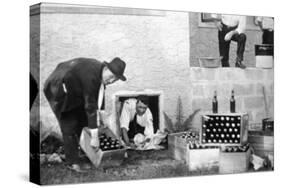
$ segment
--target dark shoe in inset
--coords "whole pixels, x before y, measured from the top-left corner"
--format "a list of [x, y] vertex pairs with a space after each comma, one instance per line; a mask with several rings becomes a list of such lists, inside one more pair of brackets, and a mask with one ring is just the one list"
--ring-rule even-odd
[[245, 69], [247, 67], [240, 61], [236, 61], [235, 66], [241, 68], [241, 69]]
[[229, 63], [227, 62], [222, 62], [222, 67], [230, 67]]

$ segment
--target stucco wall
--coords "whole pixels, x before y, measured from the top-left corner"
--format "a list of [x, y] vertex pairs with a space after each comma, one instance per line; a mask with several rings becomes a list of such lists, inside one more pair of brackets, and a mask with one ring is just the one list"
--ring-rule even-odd
[[[198, 57], [219, 57], [218, 36], [218, 32], [217, 28], [213, 27], [205, 27], [199, 26], [199, 19], [200, 13], [190, 12], [190, 18], [189, 16], [190, 24], [190, 60], [191, 66], [199, 67]], [[246, 66], [251, 67], [255, 67], [255, 53], [254, 48], [255, 44], [261, 44], [262, 36], [262, 32], [259, 30], [247, 28], [245, 33], [247, 37], [246, 45], [245, 49], [244, 58], [244, 62]], [[234, 66], [235, 62], [237, 46], [237, 42], [231, 42], [230, 48], [229, 59], [230, 66]]]
[[41, 14], [41, 33], [40, 68], [41, 72], [40, 86], [41, 102], [41, 119], [47, 126], [51, 125], [57, 127], [57, 123], [42, 92], [43, 83], [59, 62], [76, 57], [86, 57], [95, 58], [102, 61], [108, 61], [117, 56], [127, 62], [126, 74], [128, 81], [124, 82], [119, 81], [106, 89], [106, 111], [111, 112], [112, 103], [111, 98], [112, 94], [120, 90], [136, 90], [151, 89], [164, 91], [164, 109], [174, 120], [178, 96], [181, 96], [183, 103], [186, 104], [186, 113], [190, 104], [190, 100], [188, 100], [188, 94], [190, 90], [190, 84], [188, 84], [189, 50], [189, 22], [188, 13], [174, 12], [163, 12], [161, 16], [146, 15], [148, 16], [95, 14]]

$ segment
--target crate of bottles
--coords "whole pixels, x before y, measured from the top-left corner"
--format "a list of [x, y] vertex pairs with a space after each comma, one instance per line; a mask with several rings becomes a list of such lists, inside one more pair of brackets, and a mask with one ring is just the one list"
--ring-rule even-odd
[[217, 146], [213, 146], [203, 145], [198, 142], [200, 141], [190, 141], [187, 147], [186, 162], [188, 165], [190, 171], [217, 171], [219, 167], [219, 162], [220, 148]]
[[183, 160], [185, 161], [187, 150], [187, 144], [191, 141], [195, 140], [199, 140], [199, 132], [191, 131], [188, 131], [184, 132], [172, 133], [168, 135], [168, 147], [169, 153], [171, 157], [177, 160]]
[[203, 145], [199, 143], [199, 133], [197, 132], [182, 132], [180, 133], [175, 133], [168, 135], [168, 149], [170, 154], [172, 158], [176, 160], [180, 160], [184, 162], [188, 165], [190, 171], [203, 170], [218, 169], [219, 157], [219, 147], [215, 146], [209, 146]]
[[90, 145], [91, 136], [90, 135], [89, 130], [88, 132], [86, 127], [82, 131], [80, 139], [80, 145], [82, 149], [85, 153], [91, 162], [97, 167], [119, 166], [123, 161], [125, 155], [126, 149], [122, 144], [116, 137], [112, 132], [111, 130], [107, 128], [101, 130], [99, 134], [100, 148], [97, 150]]
[[249, 168], [250, 162], [250, 157], [251, 153], [249, 148], [249, 144], [244, 144], [246, 145], [236, 146], [230, 146], [222, 147], [221, 149], [219, 163], [219, 173], [223, 174], [230, 173], [238, 173], [247, 172]]
[[242, 144], [246, 144], [247, 143], [248, 135], [248, 115], [245, 113], [226, 113], [224, 114], [208, 114], [202, 115], [202, 124], [200, 132], [200, 142], [204, 145], [230, 146], [238, 146]]

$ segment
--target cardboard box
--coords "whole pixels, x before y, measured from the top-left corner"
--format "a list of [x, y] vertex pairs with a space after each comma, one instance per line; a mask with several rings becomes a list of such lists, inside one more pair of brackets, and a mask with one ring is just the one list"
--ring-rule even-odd
[[255, 45], [256, 64], [256, 67], [259, 68], [273, 68], [274, 62], [274, 58], [273, 53], [274, 49], [273, 45], [267, 44], [263, 44], [259, 45]]

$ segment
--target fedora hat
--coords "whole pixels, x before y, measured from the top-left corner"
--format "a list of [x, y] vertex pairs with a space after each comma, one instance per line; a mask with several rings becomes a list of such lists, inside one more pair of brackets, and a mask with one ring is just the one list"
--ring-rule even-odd
[[110, 63], [105, 62], [106, 65], [113, 74], [118, 78], [123, 81], [126, 81], [126, 77], [124, 76], [125, 66], [126, 68], [126, 63], [123, 61], [118, 57], [114, 58]]

